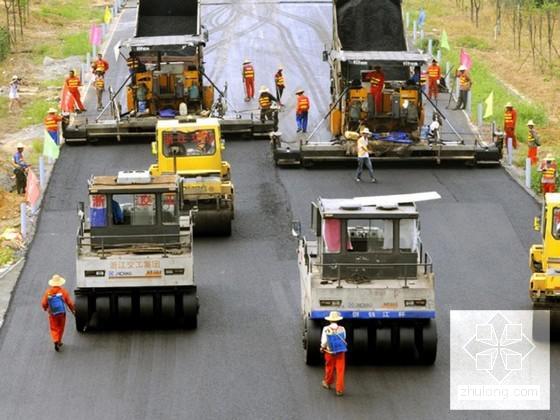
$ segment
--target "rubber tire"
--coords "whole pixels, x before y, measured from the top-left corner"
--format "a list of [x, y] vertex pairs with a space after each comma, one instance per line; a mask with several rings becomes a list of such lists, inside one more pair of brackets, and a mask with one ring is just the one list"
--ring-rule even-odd
[[306, 364], [310, 366], [318, 366], [324, 361], [320, 350], [322, 327], [320, 322], [307, 318], [305, 322], [304, 343], [304, 355]]
[[231, 236], [232, 232], [232, 221], [230, 218], [229, 220], [223, 223], [222, 224], [220, 232], [221, 237], [222, 236], [227, 237]]
[[388, 326], [390, 327], [376, 328], [375, 345], [375, 355], [373, 359], [375, 363], [382, 363], [386, 362], [390, 360], [392, 355], [392, 327]]
[[145, 327], [153, 325], [154, 319], [154, 295], [139, 295], [139, 317], [140, 327]]
[[196, 329], [198, 325], [197, 316], [198, 318], [199, 305], [197, 296], [193, 294], [184, 294], [182, 297], [183, 321], [183, 327], [186, 329]]
[[423, 326], [422, 331], [422, 337], [420, 355], [420, 363], [424, 365], [433, 365], [436, 359], [437, 353], [437, 343], [438, 339], [437, 334], [437, 325], [435, 319], [431, 319]]
[[98, 322], [100, 327], [109, 327], [111, 324], [111, 296], [96, 296], [96, 309]]
[[132, 296], [128, 295], [122, 296], [116, 296], [116, 311], [117, 315], [116, 318], [119, 325], [123, 326], [127, 326], [131, 324], [132, 320], [132, 313], [133, 309], [132, 304]]
[[398, 354], [399, 360], [406, 364], [410, 364], [417, 360], [418, 354], [416, 350], [415, 333], [414, 327], [410, 326], [403, 326], [399, 328], [399, 341]]
[[89, 310], [89, 306], [88, 297], [80, 295], [75, 297], [75, 316], [76, 330], [81, 333], [86, 331], [89, 321], [90, 315]]
[[369, 358], [368, 345], [368, 331], [367, 326], [361, 326], [353, 329], [353, 339], [351, 348], [349, 350], [349, 355], [351, 359], [353, 364], [363, 364], [367, 363]]
[[171, 327], [176, 325], [177, 315], [175, 299], [175, 295], [163, 294], [161, 296], [160, 319], [162, 323], [163, 327]]

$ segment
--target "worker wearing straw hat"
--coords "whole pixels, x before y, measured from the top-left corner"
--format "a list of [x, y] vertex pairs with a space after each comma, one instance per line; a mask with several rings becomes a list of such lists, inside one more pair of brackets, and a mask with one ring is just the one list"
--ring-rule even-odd
[[512, 147], [517, 150], [517, 144], [515, 130], [516, 129], [517, 113], [511, 102], [509, 102], [505, 105], [504, 118], [504, 131], [505, 143], [507, 147], [507, 139], [510, 138], [512, 139]]
[[535, 125], [533, 120], [529, 120], [527, 124], [528, 129], [527, 142], [528, 149], [528, 153], [527, 157], [531, 159], [531, 165], [536, 165], [538, 161], [538, 149], [540, 145], [540, 137], [534, 127]]
[[558, 174], [558, 170], [557, 163], [554, 157], [551, 153], [548, 153], [541, 163], [538, 169], [541, 173], [541, 187], [543, 195], [547, 193], [551, 193], [556, 192], [556, 185]]
[[336, 383], [335, 388], [337, 396], [343, 396], [345, 385], [344, 381], [345, 367], [345, 354], [347, 350], [346, 335], [345, 328], [336, 323], [343, 319], [339, 311], [331, 311], [329, 315], [324, 319], [331, 323], [323, 328], [321, 338], [321, 350], [324, 354], [325, 358], [325, 374], [322, 383], [323, 388], [330, 389], [335, 380], [335, 372], [336, 374]]
[[59, 131], [58, 124], [63, 120], [62, 116], [57, 113], [57, 109], [50, 107], [44, 120], [44, 125], [46, 130], [49, 135], [58, 146], [60, 144], [59, 135]]
[[255, 72], [251, 60], [246, 59], [243, 61], [242, 72], [242, 77], [244, 85], [245, 91], [245, 101], [249, 101], [254, 98], [254, 93], [255, 89], [254, 88]]
[[55, 351], [59, 351], [63, 344], [62, 339], [64, 331], [66, 319], [66, 306], [73, 313], [75, 313], [74, 304], [68, 292], [63, 286], [65, 283], [65, 279], [56, 273], [48, 282], [49, 286], [43, 296], [41, 303], [43, 310], [47, 311], [49, 315], [50, 334], [53, 342]]

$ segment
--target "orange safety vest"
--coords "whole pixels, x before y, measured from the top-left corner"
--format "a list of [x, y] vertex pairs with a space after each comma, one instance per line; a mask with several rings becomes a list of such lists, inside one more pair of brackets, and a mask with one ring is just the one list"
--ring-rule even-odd
[[285, 84], [284, 78], [281, 72], [277, 72], [275, 76], [275, 82], [276, 86], [283, 87]]
[[507, 128], [514, 128], [515, 126], [516, 115], [514, 110], [508, 111], [506, 110], [504, 114], [504, 126]]
[[376, 88], [383, 83], [384, 79], [384, 77], [380, 72], [376, 71], [370, 73], [370, 83], [372, 88]]
[[464, 72], [463, 74], [459, 76], [460, 85], [460, 89], [463, 90], [469, 90], [470, 86], [470, 79]]
[[139, 60], [135, 57], [130, 57], [128, 58], [127, 59], [127, 65], [129, 69], [134, 70], [138, 69], [139, 65]]
[[544, 183], [551, 183], [555, 182], [556, 174], [556, 168], [553, 166], [549, 166], [551, 167], [546, 167], [542, 172], [542, 177], [541, 182]]
[[48, 114], [44, 119], [44, 124], [47, 131], [58, 131], [58, 122], [62, 120], [62, 118], [58, 115], [54, 115]]
[[535, 147], [539, 146], [539, 142], [537, 138], [536, 132], [530, 129], [528, 132], [527, 139], [527, 143], [528, 147]]
[[428, 74], [424, 71], [421, 72], [420, 81], [420, 85], [422, 86], [426, 85], [428, 77]]
[[96, 89], [101, 90], [103, 90], [105, 85], [104, 83], [104, 79], [100, 77], [95, 80], [95, 85]]
[[432, 79], [439, 80], [441, 77], [441, 71], [439, 66], [437, 65], [430, 65], [428, 68], [428, 75], [430, 79]]
[[296, 111], [297, 113], [306, 112], [309, 110], [310, 106], [309, 98], [308, 97], [303, 95], [299, 95], [297, 98], [297, 107]]
[[68, 77], [66, 81], [67, 82], [67, 86], [72, 90], [77, 89], [80, 85], [80, 79], [76, 76], [71, 76], [73, 77]]
[[271, 102], [270, 97], [266, 94], [262, 94], [259, 98], [259, 104], [262, 110], [263, 109], [269, 109], [271, 106]]
[[252, 65], [251, 64], [247, 64], [243, 66], [243, 77], [247, 79], [251, 79], [254, 78], [254, 69]]
[[108, 67], [107, 63], [103, 60], [98, 60], [94, 62], [94, 68], [96, 72], [100, 72], [105, 73], [108, 68]]

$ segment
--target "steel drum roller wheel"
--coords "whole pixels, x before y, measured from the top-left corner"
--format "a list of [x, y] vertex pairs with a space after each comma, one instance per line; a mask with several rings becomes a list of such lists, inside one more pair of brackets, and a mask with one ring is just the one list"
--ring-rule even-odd
[[79, 332], [84, 332], [88, 325], [90, 315], [89, 312], [89, 304], [87, 296], [76, 296], [75, 303], [75, 314], [76, 330]]
[[308, 318], [305, 323], [304, 341], [305, 351], [305, 361], [307, 365], [316, 366], [321, 364], [323, 359], [320, 350], [320, 346], [321, 334], [322, 330], [319, 322], [312, 320]]

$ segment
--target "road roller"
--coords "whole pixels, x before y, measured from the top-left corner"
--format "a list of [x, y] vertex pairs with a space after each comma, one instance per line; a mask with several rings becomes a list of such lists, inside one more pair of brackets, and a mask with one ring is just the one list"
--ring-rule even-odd
[[193, 223], [191, 213], [180, 211], [180, 182], [176, 175], [151, 176], [147, 171], [120, 171], [117, 176], [93, 176], [89, 181], [89, 207], [80, 202], [78, 211], [80, 223], [77, 238], [76, 288], [74, 292], [76, 301], [76, 329], [81, 332], [90, 329], [111, 329], [123, 327], [180, 328], [193, 329], [197, 327], [198, 305], [197, 290], [193, 275]]
[[234, 217], [234, 188], [231, 178], [230, 164], [222, 159], [222, 153], [225, 147], [221, 134], [219, 119], [186, 116], [171, 120], [161, 120], [157, 122], [156, 141], [152, 143], [152, 153], [157, 156], [157, 163], [150, 166], [149, 170], [151, 175], [178, 174], [181, 187], [182, 211], [193, 210], [194, 224], [194, 234], [199, 235], [210, 235], [227, 236], [231, 235], [232, 221]]
[[307, 365], [317, 365], [321, 363], [320, 341], [322, 329], [328, 323], [323, 319], [332, 311], [339, 311], [345, 319], [340, 323], [346, 328], [350, 362], [358, 364], [433, 364], [436, 358], [437, 342], [434, 278], [432, 260], [424, 249], [420, 238], [419, 217], [415, 202], [441, 198], [437, 192], [344, 199], [319, 199], [311, 204], [311, 220], [312, 240], [302, 235], [300, 221], [293, 222], [292, 232], [298, 239], [298, 263], [300, 276], [304, 355]]

